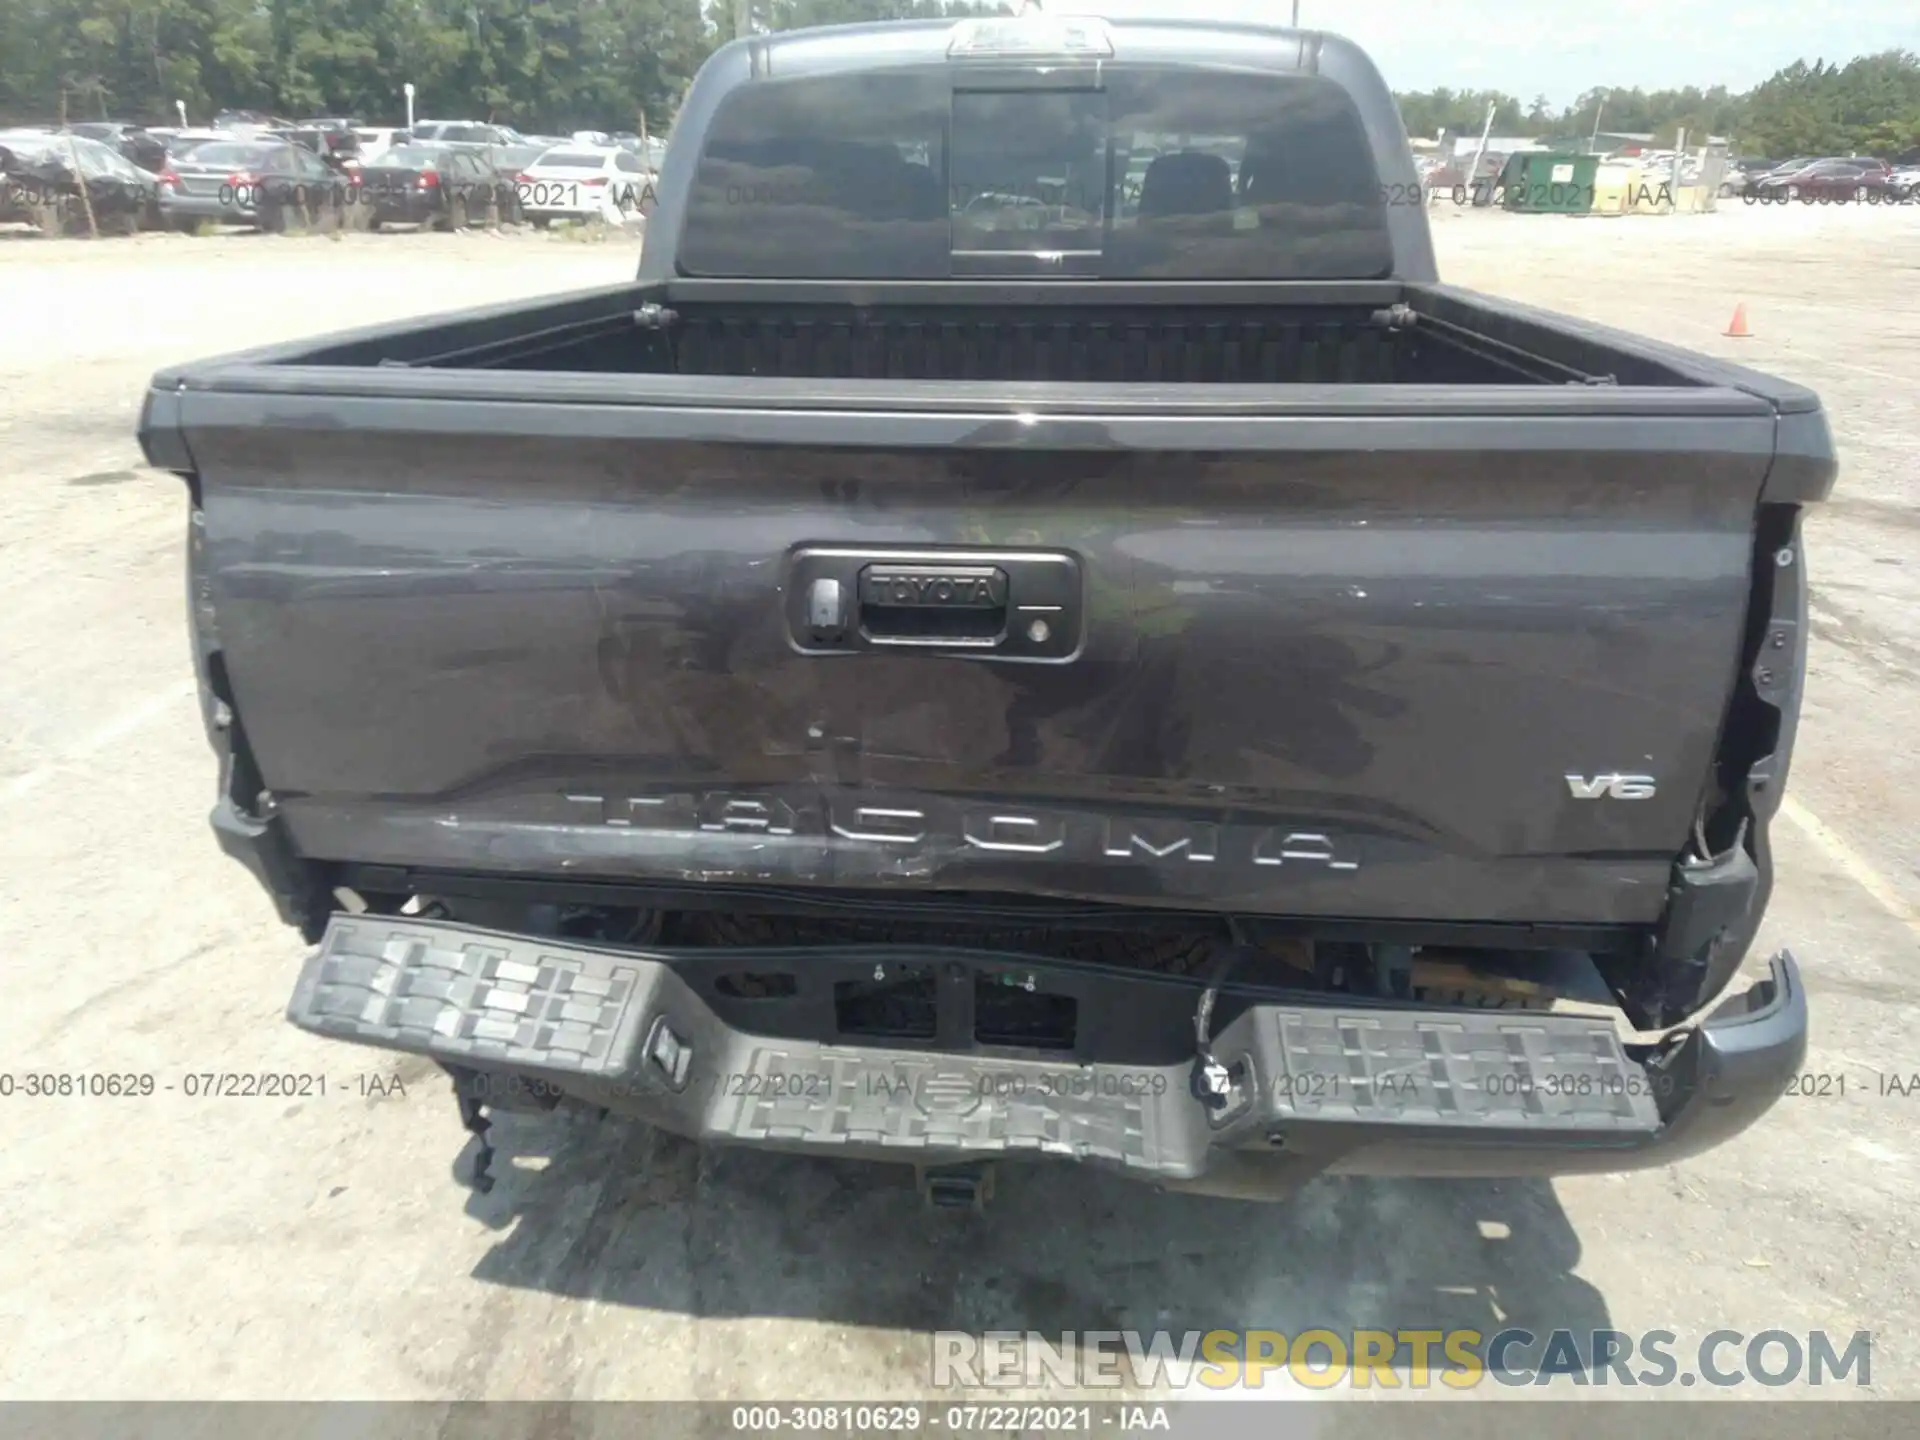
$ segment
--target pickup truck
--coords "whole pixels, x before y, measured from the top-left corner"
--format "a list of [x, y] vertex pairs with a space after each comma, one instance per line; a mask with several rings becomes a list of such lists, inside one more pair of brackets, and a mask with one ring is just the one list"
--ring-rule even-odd
[[1032, 19], [850, 26], [738, 40], [705, 63], [679, 114], [633, 282], [265, 348], [158, 373], [140, 421], [146, 457], [185, 480], [193, 654], [220, 781], [212, 828], [310, 945], [287, 1014], [322, 1037], [430, 1056], [448, 1071], [483, 1187], [493, 1113], [582, 1103], [714, 1143], [913, 1164], [930, 1202], [981, 1204], [998, 1160], [1069, 1159], [1177, 1189], [1271, 1199], [1322, 1173], [1497, 1175], [1619, 1170], [1664, 1163], [1727, 1140], [1771, 1107], [1805, 1054], [1806, 999], [1785, 951], [1731, 995], [1773, 883], [1769, 841], [1797, 724], [1807, 624], [1800, 518], [1836, 477], [1817, 396], [1746, 368], [1441, 283], [1414, 167], [1389, 89], [1358, 47], [1328, 34], [1231, 24]]

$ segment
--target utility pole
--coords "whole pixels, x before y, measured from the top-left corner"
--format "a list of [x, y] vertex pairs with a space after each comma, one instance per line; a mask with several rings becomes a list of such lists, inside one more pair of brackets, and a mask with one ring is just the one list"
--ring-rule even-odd
[[733, 9], [734, 39], [746, 37], [751, 31], [751, 0], [734, 0]]
[[[90, 238], [99, 239], [99, 230], [91, 199], [88, 173], [83, 169], [74, 137], [68, 129], [67, 102], [67, 87], [63, 84], [60, 93], [60, 130], [66, 134], [68, 154], [81, 199]], [[65, 226], [56, 225], [52, 238], [57, 238]], [[56, 216], [60, 213], [57, 204], [54, 208]]]
[[1293, 0], [1291, 26], [1296, 29], [1299, 27], [1299, 18], [1300, 0]]
[[[1476, 189], [1480, 166], [1486, 152], [1491, 130], [1497, 107], [1497, 102], [1490, 101], [1472, 166], [1467, 175], [1467, 189], [1471, 203], [1478, 205]], [[1488, 186], [1489, 203], [1491, 203], [1492, 186]]]
[[1602, 91], [1596, 107], [1596, 114], [1590, 141], [1589, 154], [1597, 153], [1597, 138], [1607, 96], [1607, 92]]

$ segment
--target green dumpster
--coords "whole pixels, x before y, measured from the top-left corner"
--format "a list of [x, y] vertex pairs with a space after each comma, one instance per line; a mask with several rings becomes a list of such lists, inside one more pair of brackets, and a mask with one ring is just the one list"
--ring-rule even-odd
[[1559, 152], [1531, 152], [1511, 156], [1503, 173], [1504, 206], [1507, 210], [1531, 213], [1586, 214], [1593, 204], [1599, 156]]

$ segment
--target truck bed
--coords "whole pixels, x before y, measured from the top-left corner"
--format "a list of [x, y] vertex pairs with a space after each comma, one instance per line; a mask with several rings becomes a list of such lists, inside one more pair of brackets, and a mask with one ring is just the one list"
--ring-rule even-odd
[[[1581, 926], [1650, 924], [1715, 777], [1756, 599], [1756, 561], [1792, 532], [1791, 500], [1830, 481], [1817, 409], [1796, 439], [1793, 409], [1811, 396], [1753, 373], [1439, 286], [1376, 286], [1362, 299], [1241, 310], [1289, 359], [1149, 297], [1145, 366], [1289, 370], [1292, 383], [826, 377], [856, 354], [846, 317], [916, 338], [922, 370], [956, 354], [979, 370], [1040, 354], [1040, 336], [1116, 324], [1121, 312], [1050, 301], [1017, 318], [931, 320], [920, 296], [709, 298], [700, 286], [610, 289], [240, 356], [158, 378], [143, 427], [150, 455], [194, 476], [210, 660], [295, 852], [325, 862], [641, 883], [719, 882], [919, 893], [960, 891], [1300, 917]], [[873, 563], [1021, 566], [1040, 556], [1070, 571], [1060, 631], [1029, 654], [1017, 597], [993, 644], [900, 612], [876, 642], [812, 648], [794, 608], [810, 577]], [[1569, 775], [1657, 775], [1658, 794], [1632, 803], [1578, 803]], [[1389, 381], [1420, 366], [1507, 383]], [[775, 374], [666, 374], [692, 363]], [[1120, 363], [1068, 344], [1070, 367]]]
[[258, 357], [276, 365], [514, 371], [559, 375], [710, 376], [832, 380], [992, 381], [1183, 385], [1504, 386], [1572, 385], [1699, 388], [1710, 381], [1643, 345], [1616, 344], [1437, 286], [1389, 284], [1225, 286], [1218, 302], [1195, 304], [1195, 287], [1036, 285], [851, 286], [798, 282], [776, 286], [690, 281], [669, 285], [635, 285], [478, 312], [426, 326], [382, 327], [316, 346], [288, 347]]

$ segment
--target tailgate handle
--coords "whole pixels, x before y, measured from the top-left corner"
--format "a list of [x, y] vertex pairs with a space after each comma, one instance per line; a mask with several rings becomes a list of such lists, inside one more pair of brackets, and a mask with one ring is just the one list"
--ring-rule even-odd
[[892, 550], [854, 546], [802, 545], [789, 554], [785, 605], [792, 641], [802, 652], [823, 655], [867, 650], [961, 652], [998, 659], [1066, 663], [1078, 655], [1084, 610], [1079, 558], [1068, 552], [1012, 550]]
[[995, 644], [1005, 629], [1010, 585], [1006, 571], [991, 564], [880, 563], [864, 566], [858, 580], [859, 624], [871, 641], [978, 646]]
[[860, 597], [863, 608], [1004, 609], [1007, 603], [1008, 577], [999, 567], [980, 565], [887, 565], [868, 565], [860, 575]]

